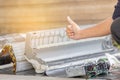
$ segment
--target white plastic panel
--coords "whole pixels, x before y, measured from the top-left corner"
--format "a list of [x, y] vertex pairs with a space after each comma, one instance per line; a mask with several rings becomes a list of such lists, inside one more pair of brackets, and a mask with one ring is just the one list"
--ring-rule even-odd
[[[80, 64], [82, 58], [83, 62], [84, 62], [84, 58], [86, 61], [88, 56], [88, 59], [95, 57], [94, 58], [101, 56], [104, 56], [104, 53], [107, 52], [111, 52], [115, 51], [115, 49], [111, 43], [111, 39], [109, 35], [106, 39], [106, 36], [102, 37], [91, 38], [79, 40], [73, 40], [68, 38], [67, 36], [64, 28], [60, 28], [56, 29], [46, 30], [31, 32], [27, 33], [26, 40], [26, 47], [25, 51], [26, 59], [28, 59], [29, 62], [32, 63], [32, 64], [36, 70], [37, 73], [42, 72], [49, 70], [57, 69], [67, 67], [71, 65], [71, 64], [75, 65]], [[37, 65], [38, 63], [39, 65], [39, 66]], [[42, 67], [43, 65], [44, 67], [44, 68]], [[35, 62], [37, 63], [34, 63]]]

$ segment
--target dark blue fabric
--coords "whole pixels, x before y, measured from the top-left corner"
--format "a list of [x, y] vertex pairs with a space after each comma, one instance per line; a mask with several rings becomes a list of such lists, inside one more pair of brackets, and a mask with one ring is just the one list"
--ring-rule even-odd
[[115, 19], [112, 24], [111, 27], [111, 33], [114, 40], [119, 44], [120, 44], [120, 17], [116, 19]]
[[119, 44], [120, 44], [120, 0], [118, 0], [118, 2], [116, 6], [115, 7], [114, 14], [113, 12], [113, 17], [112, 17], [114, 21], [113, 22], [111, 26], [111, 33], [114, 40]]
[[118, 2], [116, 6], [115, 7], [114, 13], [113, 14], [113, 18], [112, 16], [113, 20], [119, 17], [120, 17], [120, 0], [118, 0]]

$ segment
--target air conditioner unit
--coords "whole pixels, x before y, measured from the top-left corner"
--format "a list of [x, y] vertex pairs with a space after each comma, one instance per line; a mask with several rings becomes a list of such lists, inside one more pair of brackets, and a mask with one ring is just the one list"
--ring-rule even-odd
[[66, 33], [64, 28], [59, 28], [57, 29], [45, 30], [30, 32], [27, 33], [26, 37], [25, 54], [25, 58], [32, 64], [35, 69], [36, 73], [46, 73], [46, 75], [50, 76], [67, 77], [72, 77], [76, 76], [85, 75], [85, 70], [83, 66], [89, 62], [96, 62], [101, 58], [105, 58], [105, 53], [108, 52], [113, 55], [120, 55], [116, 53], [119, 52], [112, 44], [111, 39], [111, 37], [109, 36], [100, 37], [92, 38], [78, 40], [74, 40], [70, 39], [66, 36]]

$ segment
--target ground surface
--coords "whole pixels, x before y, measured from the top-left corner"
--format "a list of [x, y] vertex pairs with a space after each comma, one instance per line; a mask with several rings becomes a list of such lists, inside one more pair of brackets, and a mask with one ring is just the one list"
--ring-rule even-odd
[[[33, 71], [35, 70], [31, 70], [17, 73], [16, 75], [12, 74], [12, 72], [8, 71], [5, 72], [5, 69], [3, 72], [1, 69], [0, 74], [0, 80], [28, 80], [26, 79], [33, 80], [85, 80], [87, 79], [81, 78], [77, 77], [79, 78], [64, 78], [50, 77], [44, 76], [41, 74], [37, 74]], [[112, 73], [107, 74], [109, 75], [104, 75], [97, 77], [89, 79], [88, 80], [97, 80], [95, 79], [100, 80], [119, 80], [120, 78], [119, 74], [120, 75], [119, 71], [120, 73], [120, 70], [117, 70]]]

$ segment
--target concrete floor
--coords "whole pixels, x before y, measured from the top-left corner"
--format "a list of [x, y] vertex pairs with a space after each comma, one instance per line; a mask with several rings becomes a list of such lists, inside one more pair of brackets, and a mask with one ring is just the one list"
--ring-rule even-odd
[[[64, 78], [59, 78], [47, 77], [33, 76], [22, 76], [18, 75], [20, 76], [16, 75], [17, 76], [13, 75], [0, 75], [0, 80], [81, 80], [81, 79], [74, 79], [70, 78], [72, 79]], [[82, 80], [85, 80], [83, 78]]]
[[81, 79], [79, 78], [63, 78], [53, 77], [49, 77], [45, 76], [42, 74], [37, 74], [33, 71], [35, 70], [30, 70], [17, 73], [16, 74], [15, 76], [11, 71], [6, 71], [8, 70], [4, 71], [6, 70], [0, 70], [0, 80], [28, 80], [26, 79], [31, 80], [87, 80], [82, 78]]
[[[26, 79], [30, 80], [87, 80], [85, 78], [80, 77], [74, 78], [62, 78], [52, 77], [48, 77], [42, 74], [37, 74], [33, 71], [35, 70], [30, 70], [17, 73], [16, 74], [15, 76], [12, 72], [13, 71], [9, 71], [5, 70], [7, 71], [3, 70], [0, 70], [0, 80], [28, 80]], [[104, 75], [96, 77], [89, 79], [87, 79], [88, 80], [119, 80], [120, 78], [119, 74], [120, 76], [120, 70], [114, 70], [113, 72], [108, 74], [109, 75]]]

